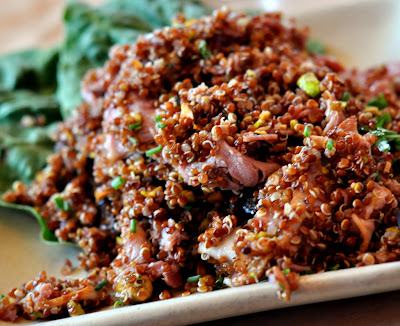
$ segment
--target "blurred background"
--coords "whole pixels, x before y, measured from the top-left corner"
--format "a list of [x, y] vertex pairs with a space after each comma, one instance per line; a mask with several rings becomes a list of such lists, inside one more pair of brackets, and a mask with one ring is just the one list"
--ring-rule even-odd
[[[311, 26], [312, 36], [323, 41], [330, 48], [330, 52], [341, 57], [346, 64], [363, 67], [382, 62], [395, 60], [400, 48], [400, 21], [400, 1], [394, 0], [251, 0], [244, 1], [237, 0], [202, 0], [209, 6], [215, 8], [225, 5], [235, 10], [268, 11], [282, 11], [285, 17], [296, 17], [301, 25]], [[0, 0], [0, 54], [33, 47], [46, 47], [60, 43], [63, 34], [62, 25], [62, 15], [66, 0]], [[95, 5], [103, 2], [103, 0], [80, 0]]]

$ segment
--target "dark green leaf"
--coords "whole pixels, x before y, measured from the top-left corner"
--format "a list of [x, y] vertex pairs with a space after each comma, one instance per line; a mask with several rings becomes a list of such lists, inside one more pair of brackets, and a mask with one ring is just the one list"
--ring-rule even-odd
[[379, 94], [376, 98], [372, 99], [369, 103], [368, 101], [368, 106], [373, 106], [377, 107], [381, 110], [387, 107], [388, 105], [388, 103], [384, 95], [385, 94]]
[[6, 208], [13, 209], [25, 212], [32, 215], [36, 218], [40, 225], [42, 229], [41, 238], [46, 242], [55, 243], [53, 242], [58, 242], [57, 238], [51, 230], [47, 228], [46, 222], [43, 218], [33, 207], [24, 205], [20, 205], [12, 203], [5, 202], [0, 200], [0, 208], [2, 209]]

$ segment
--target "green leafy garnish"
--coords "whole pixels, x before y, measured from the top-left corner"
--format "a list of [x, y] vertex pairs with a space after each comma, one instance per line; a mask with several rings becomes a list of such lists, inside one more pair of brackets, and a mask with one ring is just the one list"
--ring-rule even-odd
[[311, 127], [308, 125], [307, 125], [304, 130], [303, 136], [304, 135], [305, 137], [309, 137], [311, 132]]
[[289, 269], [285, 269], [283, 271], [282, 269], [282, 273], [285, 275], [287, 275], [292, 271]]
[[393, 131], [380, 127], [379, 126], [376, 130], [370, 131], [370, 132], [378, 138], [374, 145], [375, 146], [382, 152], [393, 150], [391, 151], [399, 151], [400, 149], [400, 135]]
[[25, 205], [19, 205], [17, 204], [0, 201], [0, 209], [3, 210], [8, 209], [12, 209], [28, 213], [36, 218], [41, 227], [41, 236], [42, 240], [48, 243], [51, 243], [58, 242], [58, 240], [52, 231], [48, 228], [45, 220], [44, 219], [33, 207]]
[[330, 151], [331, 150], [334, 148], [334, 141], [333, 139], [329, 139], [326, 146], [326, 149]]
[[387, 124], [391, 122], [392, 122], [392, 118], [390, 114], [388, 112], [384, 112], [377, 120], [376, 128], [377, 127], [383, 127]]
[[194, 275], [196, 276], [191, 276], [187, 278], [187, 283], [191, 283], [198, 282], [200, 280], [201, 276], [202, 275]]
[[154, 119], [155, 122], [158, 122], [162, 120], [162, 117], [160, 116], [155, 116]]
[[334, 267], [328, 268], [328, 270], [333, 271], [338, 270], [340, 268], [340, 264], [337, 264], [333, 266]]
[[162, 129], [164, 129], [166, 126], [166, 124], [161, 122], [159, 123], [157, 123], [157, 128]]
[[350, 99], [351, 95], [349, 92], [344, 92], [341, 98], [341, 101], [345, 101], [346, 102]]
[[374, 171], [376, 175], [375, 180], [376, 182], [380, 182], [381, 181], [380, 176], [380, 172], [377, 170]]
[[128, 126], [129, 129], [132, 130], [136, 130], [142, 127], [142, 124], [138, 122], [139, 123], [135, 123]]
[[302, 75], [297, 81], [297, 85], [307, 94], [311, 97], [315, 97], [319, 95], [320, 94], [319, 81], [315, 74], [311, 72]]
[[306, 51], [310, 53], [321, 54], [325, 53], [325, 49], [323, 44], [320, 42], [316, 40], [312, 39], [308, 39], [306, 43]]
[[162, 151], [162, 147], [160, 144], [159, 146], [148, 150], [145, 153], [147, 158], [148, 157], [149, 157]]
[[129, 141], [134, 144], [136, 145], [138, 142], [139, 141], [135, 138], [130, 136], [128, 136]]
[[376, 98], [372, 99], [369, 103], [368, 101], [368, 106], [373, 106], [378, 107], [379, 110], [381, 110], [387, 107], [388, 105], [388, 103], [384, 95], [385, 94], [379, 94]]
[[93, 288], [96, 290], [94, 291], [99, 291], [105, 287], [109, 282], [106, 280], [101, 281], [98, 285], [95, 286], [97, 287]]
[[131, 219], [130, 222], [130, 232], [132, 233], [136, 233], [137, 229], [137, 220], [135, 219]]
[[215, 283], [215, 286], [219, 289], [225, 288], [227, 286], [224, 283], [224, 277], [221, 277], [217, 279]]
[[205, 59], [209, 58], [211, 56], [211, 52], [208, 48], [207, 46], [207, 42], [204, 40], [200, 40], [198, 44], [198, 49], [202, 57]]
[[125, 179], [120, 176], [119, 176], [115, 178], [111, 181], [111, 187], [117, 190], [118, 189], [124, 185], [125, 183]]
[[113, 305], [114, 309], [115, 309], [119, 307], [123, 307], [124, 306], [124, 302], [122, 301], [117, 301], [114, 303], [114, 307]]
[[58, 210], [67, 211], [71, 210], [70, 209], [68, 204], [62, 197], [58, 196], [56, 198], [55, 196], [53, 200], [55, 205]]
[[115, 44], [133, 44], [139, 35], [150, 32], [154, 29], [169, 25], [172, 19], [178, 12], [182, 13], [189, 19], [202, 16], [210, 12], [199, 1], [171, 0], [110, 0], [100, 7], [96, 8], [74, 1], [68, 3], [64, 16], [66, 39], [61, 48], [60, 58], [57, 71], [57, 79], [58, 83], [57, 96], [62, 108], [62, 113], [64, 117], [70, 116], [72, 111], [81, 101], [80, 83], [84, 74], [90, 69], [102, 66], [107, 59], [110, 47]]

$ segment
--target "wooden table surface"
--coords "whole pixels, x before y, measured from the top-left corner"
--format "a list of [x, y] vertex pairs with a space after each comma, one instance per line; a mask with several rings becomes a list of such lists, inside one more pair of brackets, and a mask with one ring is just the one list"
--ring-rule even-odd
[[[334, 326], [357, 325], [400, 325], [400, 291], [362, 297], [295, 307], [265, 312], [210, 322], [198, 325], [296, 325], [330, 325]], [[37, 46], [46, 47], [59, 43], [62, 38], [61, 14], [65, 4], [65, 0], [0, 0], [0, 54]], [[85, 0], [93, 4], [100, 3], [102, 0]], [[270, 8], [276, 6], [277, 1], [269, 1]], [[317, 6], [321, 1], [312, 0]], [[283, 1], [289, 4], [289, 0]]]

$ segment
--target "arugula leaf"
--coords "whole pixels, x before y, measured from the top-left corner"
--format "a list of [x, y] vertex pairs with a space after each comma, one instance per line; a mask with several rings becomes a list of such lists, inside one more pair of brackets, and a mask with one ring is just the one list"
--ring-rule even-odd
[[44, 88], [55, 90], [56, 86], [56, 68], [59, 54], [58, 49], [43, 50], [33, 49], [7, 55], [0, 57], [0, 90], [10, 90], [21, 89], [40, 90]]
[[42, 240], [48, 243], [51, 243], [58, 242], [57, 238], [51, 230], [47, 228], [46, 222], [43, 218], [33, 207], [25, 205], [19, 205], [17, 204], [0, 201], [0, 208], [1, 210], [8, 209], [15, 209], [19, 211], [22, 211], [34, 216], [36, 218], [42, 229], [41, 236]]
[[57, 97], [61, 105], [63, 118], [68, 117], [76, 106], [81, 102], [80, 83], [85, 73], [90, 69], [103, 65], [107, 59], [110, 47], [115, 44], [134, 43], [139, 35], [150, 32], [154, 29], [170, 24], [172, 19], [176, 13], [182, 12], [189, 18], [198, 17], [209, 12], [199, 1], [169, 0], [114, 0], [108, 2], [100, 8], [94, 8], [74, 1], [70, 1], [65, 11], [64, 18], [66, 29], [66, 39], [61, 49], [57, 73], [58, 88]]

